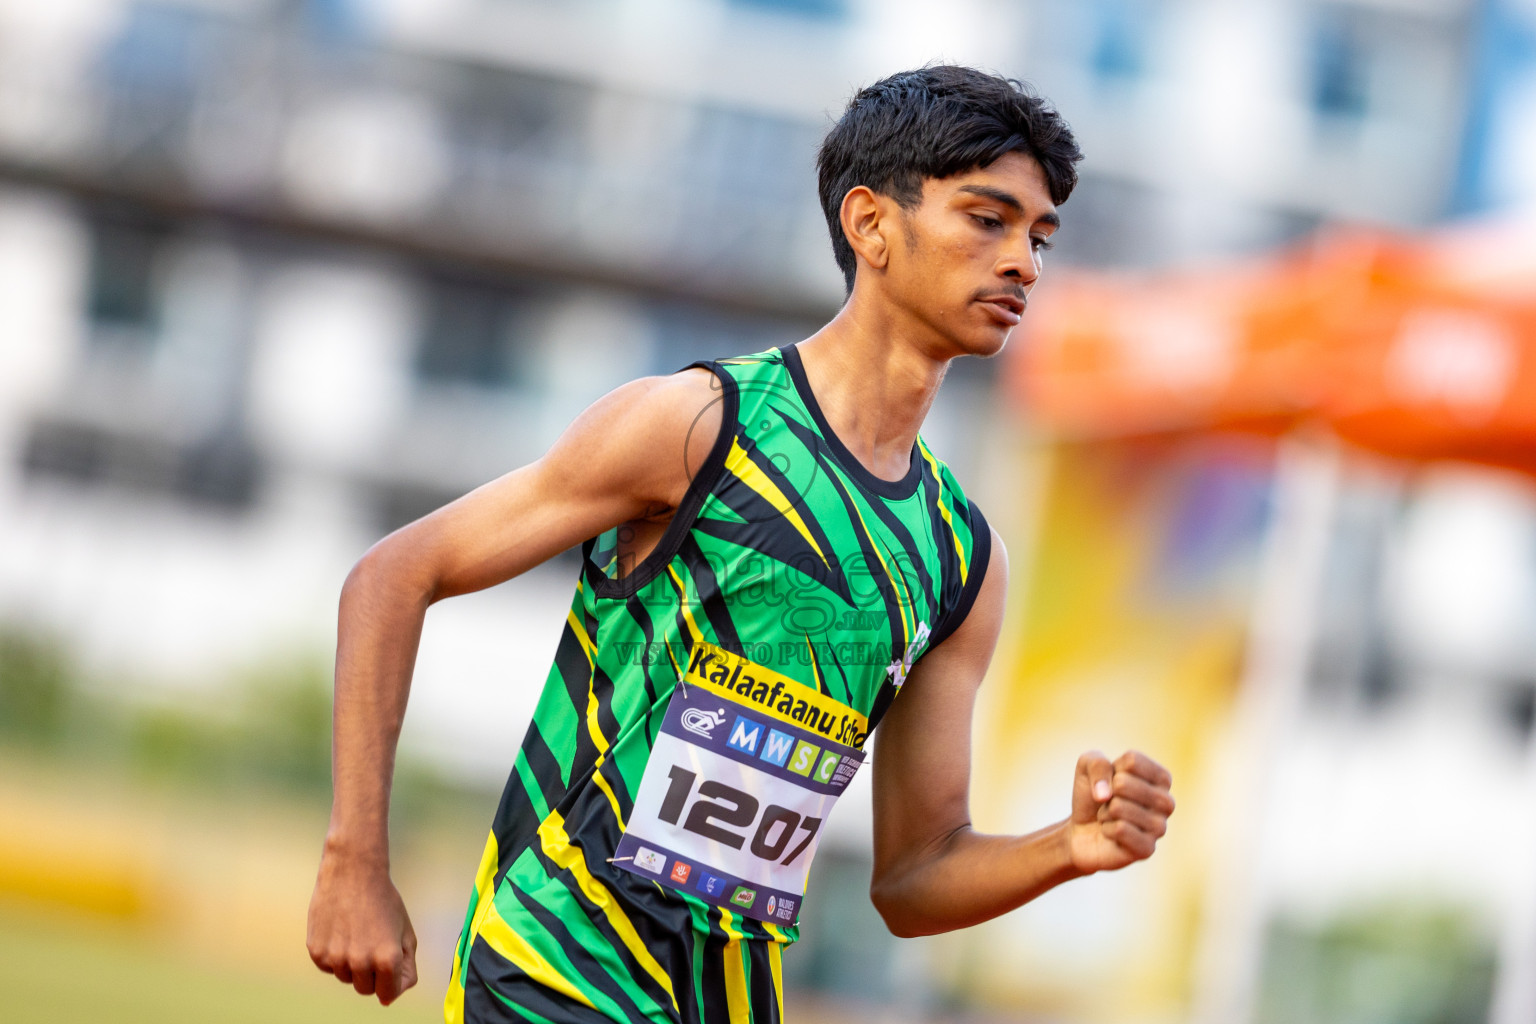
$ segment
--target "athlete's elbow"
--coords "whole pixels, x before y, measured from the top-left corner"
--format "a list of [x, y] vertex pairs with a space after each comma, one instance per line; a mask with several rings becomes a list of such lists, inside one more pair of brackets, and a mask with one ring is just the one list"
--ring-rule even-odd
[[877, 907], [888, 930], [894, 937], [903, 939], [920, 937], [934, 933], [934, 931], [920, 927], [915, 921], [909, 920], [907, 916]]
[[891, 879], [876, 877], [871, 882], [870, 899], [891, 934], [899, 938], [912, 938], [933, 934], [944, 929], [935, 927], [897, 881]]
[[404, 600], [423, 605], [431, 603], [435, 598], [435, 583], [408, 542], [397, 533], [389, 536], [374, 544], [354, 565], [343, 582], [341, 604], [374, 604]]

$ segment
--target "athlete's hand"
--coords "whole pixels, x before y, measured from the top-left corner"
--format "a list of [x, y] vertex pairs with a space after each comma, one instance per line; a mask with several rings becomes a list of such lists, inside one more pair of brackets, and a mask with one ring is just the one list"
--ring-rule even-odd
[[1112, 763], [1099, 751], [1085, 753], [1077, 762], [1069, 827], [1071, 857], [1075, 868], [1085, 874], [1117, 869], [1152, 856], [1157, 840], [1166, 833], [1168, 817], [1176, 805], [1170, 793], [1171, 776], [1165, 768], [1139, 752], [1128, 751]]
[[360, 995], [376, 995], [381, 1004], [387, 1005], [418, 981], [415, 959], [417, 940], [399, 893], [383, 865], [361, 863], [328, 849], [322, 860], [308, 915], [307, 946], [311, 958], [321, 970], [335, 975], [339, 981], [352, 984]]

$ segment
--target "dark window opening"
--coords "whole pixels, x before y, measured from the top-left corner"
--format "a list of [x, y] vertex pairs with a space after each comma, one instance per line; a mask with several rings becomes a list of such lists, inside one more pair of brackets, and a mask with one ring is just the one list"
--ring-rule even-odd
[[1331, 121], [1354, 121], [1363, 118], [1368, 111], [1369, 94], [1368, 53], [1362, 34], [1355, 26], [1339, 17], [1323, 17], [1314, 26], [1311, 53], [1311, 102], [1315, 113], [1321, 118]]
[[116, 485], [141, 492], [171, 494], [197, 504], [227, 510], [245, 509], [254, 501], [262, 473], [258, 457], [246, 439], [235, 435], [216, 435], [181, 444], [161, 438], [60, 419], [42, 419], [34, 424], [23, 448], [22, 465], [27, 474], [84, 483]]
[[1524, 681], [1508, 686], [1503, 693], [1501, 702], [1505, 720], [1522, 743], [1529, 743], [1536, 728], [1536, 682]]
[[525, 354], [531, 329], [532, 304], [526, 294], [503, 286], [466, 280], [440, 278], [429, 282], [426, 321], [416, 360], [416, 373], [423, 381], [454, 384], [470, 384], [493, 388], [511, 388], [526, 377], [527, 362]]
[[93, 327], [92, 339], [100, 344], [126, 344], [146, 348], [152, 346], [160, 325], [160, 298], [155, 277], [157, 264], [173, 234], [168, 226], [153, 221], [129, 218], [98, 217], [92, 220], [87, 307], [87, 315]]

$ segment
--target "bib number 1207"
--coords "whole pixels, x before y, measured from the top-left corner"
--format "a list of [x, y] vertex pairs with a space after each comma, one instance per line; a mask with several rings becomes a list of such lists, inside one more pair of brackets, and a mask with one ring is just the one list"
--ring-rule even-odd
[[683, 829], [739, 850], [747, 843], [747, 833], [734, 831], [730, 826], [750, 830], [756, 821], [756, 829], [751, 831], [750, 852], [761, 860], [776, 861], [784, 854], [795, 832], [804, 829], [806, 835], [781, 861], [788, 866], [807, 849], [822, 823], [820, 818], [803, 816], [790, 809], [771, 804], [759, 816], [760, 802], [750, 794], [719, 782], [707, 780], [698, 786], [697, 797], [688, 805], [697, 779], [697, 774], [674, 764], [668, 775], [669, 787], [657, 816], [663, 821], [676, 827], [681, 817]]

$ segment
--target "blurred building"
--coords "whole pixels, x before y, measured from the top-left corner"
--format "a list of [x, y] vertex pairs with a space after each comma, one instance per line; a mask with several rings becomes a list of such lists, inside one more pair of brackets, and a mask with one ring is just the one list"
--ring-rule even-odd
[[[539, 453], [582, 404], [626, 378], [804, 336], [836, 308], [841, 293], [813, 192], [812, 157], [821, 132], [856, 84], [938, 56], [965, 60], [1037, 81], [1070, 116], [1091, 156], [1063, 236], [1063, 259], [1137, 265], [1210, 258], [1287, 239], [1328, 217], [1353, 216], [1420, 225], [1442, 213], [1456, 167], [1473, 9], [1455, 1], [1225, 5], [1149, 0], [923, 5], [827, 0], [482, 0], [211, 0], [204, 2], [69, 1], [47, 7], [10, 2], [0, 16], [0, 150], [6, 397], [0, 451], [16, 502], [44, 484], [109, 495], [131, 490], [186, 515], [272, 519], [274, 530], [339, 538], [324, 579], [370, 538]], [[965, 470], [977, 429], [960, 374], [929, 430], [940, 450]], [[10, 599], [41, 585], [42, 560], [8, 575]], [[53, 610], [72, 632], [80, 619], [63, 597]], [[218, 641], [252, 635], [244, 621]]]
[[1536, 102], [1536, 7], [1526, 0], [1486, 0], [1481, 4], [1477, 30], [1469, 41], [1471, 58], [1468, 107], [1453, 199], [1454, 207], [1459, 214], [1518, 209], [1528, 216], [1536, 209]]
[[[814, 147], [853, 89], [900, 68], [948, 58], [1031, 80], [1064, 111], [1089, 155], [1053, 260], [1139, 268], [1215, 261], [1297, 239], [1321, 223], [1357, 219], [1412, 228], [1503, 201], [1528, 181], [1532, 83], [1526, 3], [1461, 0], [952, 0], [179, 0], [3, 0], [0, 24], [0, 615], [63, 633], [102, 679], [194, 688], [279, 650], [328, 651], [337, 590], [350, 563], [382, 533], [539, 454], [583, 405], [624, 379], [803, 338], [834, 312], [843, 296], [814, 192]], [[406, 741], [477, 779], [503, 775], [552, 652], [575, 569], [563, 565], [433, 611]], [[1371, 535], [1330, 566], [1313, 689], [1320, 706], [1370, 705], [1404, 683], [1383, 636], [1412, 645], [1440, 615], [1434, 555], [1407, 556], [1394, 571], [1436, 580], [1382, 597], [1382, 552], [1403, 537], [1458, 535], [1461, 497], [1427, 501], [1397, 528], [1395, 491], [1366, 488], [1342, 503], [1338, 528]], [[991, 444], [1003, 423], [989, 365], [957, 366], [924, 433], [987, 507], [1022, 501]], [[929, 998], [924, 966], [891, 950], [865, 902], [845, 941], [827, 926], [808, 983]], [[1507, 643], [1477, 697], [1528, 734], [1527, 649]], [[866, 828], [845, 827], [829, 846], [827, 868], [862, 893]], [[1463, 663], [1428, 639], [1413, 680]], [[1204, 358], [1196, 338], [1174, 361]]]

